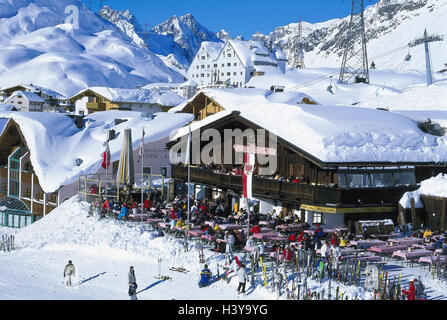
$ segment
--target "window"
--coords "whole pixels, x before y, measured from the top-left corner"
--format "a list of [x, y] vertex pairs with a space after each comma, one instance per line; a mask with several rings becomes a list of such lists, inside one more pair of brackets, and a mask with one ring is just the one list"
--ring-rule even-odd
[[218, 66], [218, 64], [214, 64], [214, 67], [217, 68]]
[[314, 212], [312, 214], [312, 224], [322, 224], [322, 213]]
[[152, 171], [151, 167], [144, 167], [143, 170], [143, 174], [146, 175], [151, 175]]
[[220, 65], [223, 67], [225, 67], [225, 64], [223, 63]]
[[232, 74], [229, 72], [227, 72], [227, 76], [230, 76]]
[[196, 67], [196, 69], [199, 69], [200, 68], [198, 64]]
[[204, 69], [205, 67], [205, 65], [201, 65], [201, 68]]
[[207, 77], [210, 77], [210, 75], [211, 74], [207, 73]]
[[233, 72], [233, 75], [236, 76], [237, 74], [237, 72]]
[[201, 77], [204, 77], [204, 74], [201, 74]]
[[227, 63], [227, 66], [230, 67], [231, 67], [231, 63]]
[[207, 65], [207, 68], [210, 68], [210, 65]]
[[159, 174], [165, 177], [167, 176], [167, 167], [160, 167], [159, 172], [161, 173]]
[[204, 60], [207, 58], [204, 56], [201, 57], [203, 61]]
[[368, 174], [367, 173], [361, 174], [363, 173], [350, 174], [352, 173], [348, 173], [346, 174], [347, 186], [350, 188], [357, 188], [368, 187], [370, 186]]
[[192, 74], [192, 78], [194, 78], [194, 74]]
[[241, 70], [240, 75], [243, 75], [243, 72]]
[[370, 173], [371, 183], [373, 187], [385, 187], [392, 186], [394, 185], [393, 181], [393, 177], [391, 172], [385, 172], [381, 173]]
[[338, 187], [342, 188], [346, 188], [347, 187], [345, 174], [343, 173], [337, 173]]
[[221, 76], [224, 76], [224, 73], [222, 71]]
[[235, 66], [237, 66], [237, 63], [232, 64]]
[[231, 54], [226, 55], [229, 57], [231, 57]]
[[395, 185], [399, 186], [400, 185], [414, 185], [416, 184], [415, 177], [415, 173], [413, 172], [394, 172], [393, 177], [394, 175], [394, 179]]

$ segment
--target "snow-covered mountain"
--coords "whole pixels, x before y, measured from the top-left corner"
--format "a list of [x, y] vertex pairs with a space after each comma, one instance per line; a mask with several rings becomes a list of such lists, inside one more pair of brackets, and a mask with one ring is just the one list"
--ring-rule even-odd
[[[52, 89], [68, 96], [89, 86], [102, 86], [131, 88], [145, 85], [151, 82], [181, 81], [183, 77], [178, 73], [167, 67], [159, 57], [135, 44], [122, 32], [84, 6], [80, 0], [3, 0], [0, 4], [0, 87], [12, 86], [21, 83], [31, 83]], [[77, 29], [74, 21], [80, 21]], [[66, 20], [72, 16], [73, 20]]]
[[210, 31], [195, 19], [191, 13], [180, 17], [173, 16], [169, 19], [154, 27], [153, 31], [161, 35], [171, 36], [176, 43], [181, 47], [186, 50], [186, 59], [191, 63], [200, 46], [203, 41], [212, 41], [219, 42], [221, 41], [216, 34]]
[[[425, 59], [423, 47], [415, 47], [410, 50], [413, 59], [405, 63], [404, 58], [408, 53], [407, 44], [413, 40], [423, 35], [425, 27], [430, 34], [446, 34], [445, 21], [447, 14], [447, 0], [383, 0], [365, 9], [365, 23], [369, 62], [374, 61], [378, 68], [411, 69], [418, 69], [423, 70], [425, 66]], [[305, 54], [305, 62], [307, 66], [322, 67], [338, 67], [341, 63], [341, 58], [346, 37], [350, 16], [340, 19], [334, 19], [326, 22], [314, 24], [303, 22], [303, 47]], [[289, 64], [294, 65], [296, 55], [299, 23], [293, 23], [286, 26], [278, 27], [268, 35], [257, 33], [252, 38], [266, 42], [271, 41], [282, 49], [289, 59]], [[447, 41], [431, 43], [431, 52], [434, 71], [442, 69], [447, 60], [445, 54], [447, 50]], [[399, 48], [394, 52], [389, 52]]]
[[129, 10], [123, 11], [117, 11], [105, 5], [99, 12], [99, 15], [106, 20], [110, 22], [127, 35], [134, 43], [143, 48], [147, 48], [153, 53], [157, 55], [168, 67], [185, 76], [190, 63], [187, 58], [188, 52], [173, 40], [172, 36], [166, 35], [161, 35], [151, 30], [145, 30], [134, 15]]

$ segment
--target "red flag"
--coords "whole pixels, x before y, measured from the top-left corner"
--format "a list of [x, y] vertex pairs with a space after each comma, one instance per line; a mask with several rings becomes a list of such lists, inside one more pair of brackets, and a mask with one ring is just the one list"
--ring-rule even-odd
[[109, 168], [110, 164], [110, 156], [111, 158], [110, 151], [108, 142], [107, 140], [106, 148], [105, 153], [104, 151], [103, 158], [102, 167], [107, 170]]

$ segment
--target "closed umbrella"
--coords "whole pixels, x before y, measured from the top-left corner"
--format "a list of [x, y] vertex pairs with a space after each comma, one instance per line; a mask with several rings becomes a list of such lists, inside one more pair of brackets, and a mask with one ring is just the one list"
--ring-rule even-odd
[[133, 186], [135, 179], [134, 168], [133, 151], [132, 144], [131, 129], [127, 129], [124, 131], [124, 135], [122, 147], [116, 180], [118, 184], [123, 184], [127, 186]]

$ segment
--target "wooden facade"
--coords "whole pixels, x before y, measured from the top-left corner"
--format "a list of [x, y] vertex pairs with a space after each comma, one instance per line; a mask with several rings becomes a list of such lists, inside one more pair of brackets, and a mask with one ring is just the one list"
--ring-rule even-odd
[[[49, 194], [44, 192], [40, 185], [39, 180], [32, 167], [29, 157], [30, 152], [19, 126], [13, 119], [10, 118], [0, 137], [0, 196], [11, 196], [23, 202], [28, 209], [30, 214], [37, 216], [43, 216], [49, 213], [59, 205], [58, 192]], [[16, 171], [17, 171], [18, 180], [12, 182], [9, 157], [19, 148], [24, 148], [23, 155], [20, 160], [20, 164]], [[17, 194], [11, 194], [11, 183], [18, 183]]]
[[[281, 202], [282, 207], [286, 209], [302, 210], [313, 213], [323, 213], [329, 215], [342, 215], [344, 224], [351, 225], [358, 220], [381, 219], [390, 218], [397, 221], [397, 204], [405, 192], [417, 190], [414, 164], [404, 163], [324, 163], [312, 155], [305, 152], [289, 142], [278, 136], [277, 143], [277, 170], [274, 174], [289, 179], [289, 182], [275, 180], [270, 177], [253, 176], [253, 189], [254, 197], [265, 199], [269, 199], [273, 202]], [[230, 191], [240, 195], [242, 191], [242, 177], [229, 174], [216, 173], [195, 162], [193, 154], [191, 159], [193, 166], [191, 170], [191, 183], [207, 186], [225, 191]], [[224, 149], [226, 144], [234, 145], [235, 140], [225, 141], [224, 129], [253, 129], [255, 133], [260, 127], [244, 118], [237, 112], [228, 115], [202, 127], [201, 131], [212, 128], [218, 131], [222, 136], [220, 159], [213, 154], [211, 155], [216, 164], [224, 163]], [[372, 182], [372, 175], [385, 173], [392, 177], [394, 184], [385, 186], [376, 186], [372, 185], [359, 187], [346, 184], [348, 177], [363, 174]], [[187, 181], [187, 168], [183, 165], [172, 165], [172, 177], [183, 182]], [[412, 178], [408, 184], [399, 184], [395, 178], [402, 174]], [[290, 182], [297, 177], [306, 177], [307, 183], [294, 183]], [[231, 172], [235, 165], [223, 164], [227, 172]], [[169, 148], [182, 140], [169, 142]], [[201, 142], [201, 153], [208, 142]], [[236, 159], [236, 152], [231, 156], [234, 164]], [[340, 182], [341, 176], [345, 182]]]
[[199, 121], [204, 119], [209, 116], [213, 115], [224, 110], [218, 103], [211, 98], [200, 92], [190, 103], [188, 103], [182, 111], [184, 113], [190, 113], [194, 115], [194, 121]]

